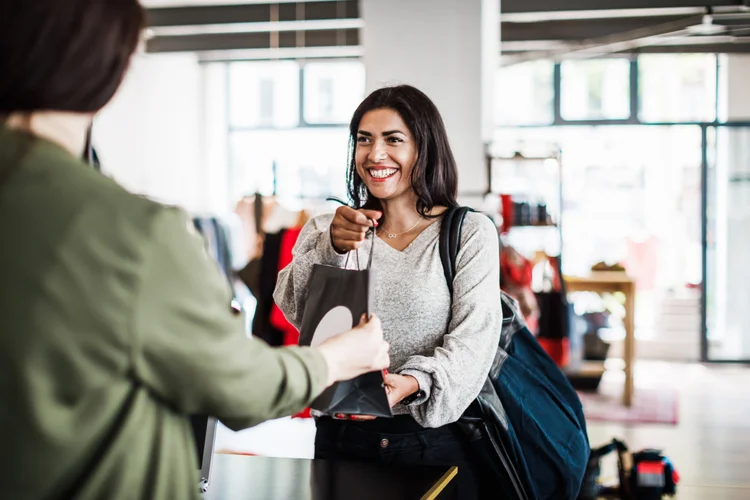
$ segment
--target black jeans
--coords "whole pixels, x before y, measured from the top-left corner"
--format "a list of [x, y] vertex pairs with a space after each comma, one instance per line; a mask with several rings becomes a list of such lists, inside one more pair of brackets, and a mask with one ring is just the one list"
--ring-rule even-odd
[[[454, 423], [435, 429], [422, 428], [411, 416], [397, 416], [392, 419], [378, 419], [362, 422], [334, 420], [325, 416], [316, 420], [317, 431], [315, 441], [315, 457], [322, 459], [337, 459], [361, 461], [389, 465], [458, 466], [458, 474], [455, 480], [457, 488], [457, 498], [464, 500], [487, 498], [491, 491], [491, 498], [497, 498], [498, 490], [492, 486], [491, 475], [477, 456], [472, 453], [468, 440]], [[480, 496], [481, 491], [485, 491], [485, 497]]]

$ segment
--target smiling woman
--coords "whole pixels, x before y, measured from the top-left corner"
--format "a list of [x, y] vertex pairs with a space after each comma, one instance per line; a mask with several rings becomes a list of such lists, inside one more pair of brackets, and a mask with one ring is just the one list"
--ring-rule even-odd
[[[372, 285], [370, 309], [382, 319], [384, 335], [391, 348], [391, 365], [385, 381], [394, 418], [386, 419], [367, 416], [318, 416], [315, 452], [318, 458], [374, 461], [396, 465], [459, 465], [458, 496], [463, 499], [480, 498], [480, 486], [495, 492], [493, 476], [478, 456], [468, 451], [468, 442], [455, 422], [477, 396], [487, 376], [496, 350], [502, 319], [499, 288], [499, 254], [497, 230], [489, 218], [473, 213], [466, 215], [452, 294], [447, 285], [439, 254], [438, 243], [443, 212], [456, 205], [457, 169], [442, 118], [432, 101], [422, 92], [407, 85], [376, 90], [359, 105], [350, 123], [348, 182], [351, 205], [338, 208], [335, 214], [312, 218], [302, 231], [295, 245], [293, 262], [279, 274], [274, 299], [291, 323], [298, 327], [305, 313], [310, 277], [315, 264], [354, 268], [357, 258], [347, 259], [345, 254], [354, 249], [372, 250], [372, 267], [377, 273]], [[378, 238], [364, 238], [374, 224], [378, 229]]]
[[[347, 178], [349, 194], [355, 208], [383, 210], [383, 202], [411, 192], [416, 199], [417, 212], [426, 217], [436, 206], [448, 207], [456, 205], [458, 176], [456, 163], [452, 153], [442, 117], [433, 102], [422, 91], [410, 86], [402, 85], [377, 90], [368, 96], [355, 111], [349, 126], [350, 136], [349, 169]], [[389, 181], [381, 184], [373, 181], [384, 177]], [[385, 167], [396, 172], [381, 172]]]

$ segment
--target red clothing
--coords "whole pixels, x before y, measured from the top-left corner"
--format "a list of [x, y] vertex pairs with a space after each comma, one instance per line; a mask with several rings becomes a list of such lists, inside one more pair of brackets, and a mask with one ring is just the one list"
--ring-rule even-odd
[[[299, 341], [299, 333], [295, 327], [289, 323], [284, 315], [274, 302], [271, 310], [269, 320], [270, 324], [279, 330], [283, 332], [283, 345], [297, 345]], [[282, 236], [279, 253], [278, 268], [279, 272], [292, 262], [293, 258], [292, 252], [302, 228], [291, 228], [285, 230]], [[311, 418], [310, 408], [307, 408], [292, 417], [294, 418]]]
[[[269, 320], [271, 325], [283, 332], [283, 345], [297, 345], [299, 341], [299, 333], [295, 327], [289, 323], [280, 309], [275, 303], [272, 307]], [[291, 228], [285, 230], [282, 236], [279, 254], [278, 267], [279, 272], [292, 262], [292, 252], [302, 228]]]

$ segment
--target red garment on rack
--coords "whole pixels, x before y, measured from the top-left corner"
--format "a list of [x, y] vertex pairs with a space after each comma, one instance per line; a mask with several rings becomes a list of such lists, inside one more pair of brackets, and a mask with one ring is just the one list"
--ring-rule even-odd
[[[299, 341], [299, 333], [295, 327], [288, 321], [278, 306], [274, 303], [272, 307], [269, 320], [272, 326], [283, 332], [283, 345], [297, 345]], [[281, 240], [278, 264], [278, 271], [282, 270], [292, 262], [292, 251], [302, 228], [291, 228], [285, 230]]]
[[[283, 345], [297, 345], [299, 341], [299, 333], [295, 327], [288, 321], [278, 306], [274, 303], [272, 307], [269, 320], [270, 324], [279, 330], [283, 333]], [[301, 231], [301, 228], [294, 228], [286, 229], [282, 236], [279, 253], [278, 270], [279, 272], [293, 261], [292, 251]], [[311, 418], [310, 408], [306, 408], [291, 418]]]

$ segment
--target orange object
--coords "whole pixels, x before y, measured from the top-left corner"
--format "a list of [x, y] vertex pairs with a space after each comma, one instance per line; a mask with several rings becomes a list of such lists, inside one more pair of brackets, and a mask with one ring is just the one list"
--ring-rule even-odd
[[558, 367], [562, 368], [568, 365], [570, 360], [570, 353], [569, 338], [563, 338], [557, 339], [549, 338], [536, 338], [542, 347], [550, 356], [557, 365]]

